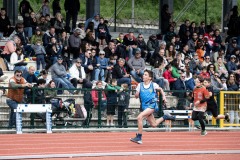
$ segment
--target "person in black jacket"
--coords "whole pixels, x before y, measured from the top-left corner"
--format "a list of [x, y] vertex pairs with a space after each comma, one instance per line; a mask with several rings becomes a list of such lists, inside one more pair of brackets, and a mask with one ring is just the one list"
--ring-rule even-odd
[[84, 106], [87, 112], [87, 117], [83, 123], [83, 125], [82, 123], [83, 127], [89, 127], [89, 124], [91, 120], [92, 116], [92, 110], [94, 106], [94, 104], [92, 99], [91, 90], [89, 89], [92, 89], [92, 83], [89, 81], [84, 80], [83, 83], [82, 88], [84, 89], [88, 89], [90, 90], [85, 90], [84, 93], [83, 97], [84, 101]]
[[127, 114], [128, 114], [127, 110], [129, 106], [130, 96], [128, 90], [128, 86], [127, 84], [123, 84], [121, 85], [122, 91], [121, 89], [119, 93], [118, 94], [118, 126], [121, 128], [123, 125], [126, 129], [127, 125]]
[[117, 85], [119, 86], [124, 83], [128, 84], [129, 90], [131, 89], [131, 79], [130, 74], [127, 73], [125, 67], [124, 69], [125, 59], [121, 58], [119, 58], [118, 63], [119, 64], [114, 65], [114, 67], [112, 73], [112, 77], [113, 79], [117, 79]]
[[33, 10], [30, 4], [27, 0], [22, 0], [19, 6], [19, 12], [23, 18], [25, 17], [25, 13], [29, 13], [33, 11]]
[[[4, 37], [8, 37], [11, 33], [13, 30], [13, 28], [11, 28], [11, 24], [9, 18], [6, 14], [6, 10], [5, 8], [1, 8], [0, 19], [0, 32], [2, 32]], [[0, 38], [1, 40], [1, 36]]]
[[205, 99], [199, 102], [202, 103], [207, 102], [207, 110], [205, 111], [210, 111], [215, 119], [224, 119], [228, 121], [229, 121], [229, 116], [227, 112], [225, 115], [219, 115], [218, 112], [218, 107], [214, 97], [215, 97], [213, 87], [211, 85], [211, 80], [210, 78], [206, 78], [205, 80], [204, 78], [203, 84], [209, 92], [210, 93], [210, 97], [209, 99]]
[[[76, 25], [78, 13], [80, 9], [80, 1], [78, 0], [65, 0], [64, 6], [66, 13], [66, 26], [65, 28], [67, 32], [70, 32], [71, 29], [73, 31], [76, 27]], [[70, 21], [72, 18], [72, 27], [70, 30]]]
[[53, 14], [55, 17], [56, 13], [61, 13], [61, 11], [60, 2], [59, 4], [60, 0], [54, 0], [52, 4]]

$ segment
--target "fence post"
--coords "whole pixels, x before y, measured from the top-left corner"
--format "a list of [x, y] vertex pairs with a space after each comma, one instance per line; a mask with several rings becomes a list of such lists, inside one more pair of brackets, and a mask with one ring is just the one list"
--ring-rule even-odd
[[[34, 123], [35, 115], [37, 113], [31, 113], [30, 118], [31, 116], [30, 126], [31, 124], [30, 128], [36, 128], [34, 127]], [[33, 87], [31, 88], [32, 92], [32, 98], [31, 101], [33, 105], [35, 102], [35, 87]]]
[[98, 90], [100, 89], [96, 90], [98, 91], [98, 126], [100, 129], [101, 125], [101, 115], [102, 101], [102, 89]]
[[163, 111], [162, 104], [162, 100], [163, 100], [161, 92], [157, 92], [159, 93], [159, 113], [158, 114], [161, 118], [163, 115]]

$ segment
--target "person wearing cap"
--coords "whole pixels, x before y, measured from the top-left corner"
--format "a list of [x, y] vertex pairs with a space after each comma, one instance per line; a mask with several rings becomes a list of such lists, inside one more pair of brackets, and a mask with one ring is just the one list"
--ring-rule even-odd
[[145, 61], [142, 57], [141, 59], [141, 53], [140, 51], [136, 51], [135, 56], [129, 59], [127, 63], [130, 69], [130, 73], [135, 80], [139, 83], [142, 82], [142, 77], [144, 73], [145, 67]]
[[[61, 55], [58, 55], [57, 57], [57, 61], [56, 63], [52, 65], [51, 70], [51, 72], [52, 78], [56, 84], [56, 85], [58, 89], [61, 85], [63, 87], [61, 88], [69, 89], [73, 89], [75, 88], [72, 84], [66, 77], [67, 77], [67, 73], [65, 68], [63, 64], [62, 65], [63, 59]], [[68, 92], [69, 92], [73, 94], [74, 94], [74, 90], [68, 90]]]
[[230, 56], [231, 56], [234, 49], [240, 48], [237, 43], [237, 40], [236, 39], [232, 39], [231, 43], [228, 44], [226, 54], [226, 58], [229, 62], [230, 58]]
[[227, 66], [228, 71], [231, 75], [233, 73], [239, 75], [240, 75], [240, 69], [238, 69], [238, 67], [235, 61], [236, 61], [236, 56], [235, 55], [231, 55], [230, 57], [230, 61], [228, 61]]
[[77, 84], [82, 84], [84, 80], [85, 78], [86, 80], [86, 74], [84, 69], [85, 68], [81, 66], [82, 61], [80, 60], [82, 59], [78, 58], [74, 61], [74, 63], [70, 69], [69, 68], [70, 77], [70, 81], [73, 85], [76, 89], [77, 88]]
[[[99, 58], [98, 56], [96, 66], [94, 70], [95, 74], [95, 81], [101, 80], [104, 81], [105, 79], [105, 77], [104, 76], [107, 69], [110, 69], [110, 66], [108, 66], [109, 59], [107, 58], [105, 58], [105, 53], [102, 49], [99, 53]], [[100, 74], [100, 79], [99, 77]]]
[[69, 49], [72, 54], [73, 52], [73, 59], [77, 59], [79, 56], [80, 50], [81, 40], [80, 36], [81, 30], [78, 28], [77, 28], [74, 30], [72, 35], [70, 35], [69, 40]]
[[4, 37], [8, 37], [11, 33], [12, 29], [11, 27], [11, 23], [8, 16], [6, 14], [6, 10], [5, 8], [1, 8], [0, 17], [0, 32], [2, 32]]

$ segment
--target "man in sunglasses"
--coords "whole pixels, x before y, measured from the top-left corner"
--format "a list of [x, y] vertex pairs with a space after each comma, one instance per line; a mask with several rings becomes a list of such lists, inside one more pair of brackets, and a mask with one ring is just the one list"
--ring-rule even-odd
[[219, 77], [219, 74], [218, 73], [214, 73], [214, 74], [211, 78], [211, 83], [213, 87], [214, 92], [215, 91], [219, 91], [224, 90], [224, 88], [221, 81]]
[[16, 124], [16, 112], [15, 114], [14, 109], [16, 109], [19, 103], [21, 103], [23, 101], [24, 93], [24, 88], [27, 87], [32, 87], [32, 85], [25, 80], [22, 76], [22, 71], [20, 70], [16, 70], [13, 77], [9, 79], [9, 86], [7, 87], [11, 87], [8, 90], [7, 101], [6, 99], [7, 104], [10, 108], [11, 110], [9, 118], [9, 128], [11, 128], [15, 126]]

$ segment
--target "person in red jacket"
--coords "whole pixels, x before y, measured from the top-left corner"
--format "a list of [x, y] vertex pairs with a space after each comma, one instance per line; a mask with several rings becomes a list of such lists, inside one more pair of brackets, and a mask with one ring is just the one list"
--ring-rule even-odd
[[[93, 92], [91, 92], [94, 105], [95, 108], [97, 108], [99, 104], [98, 103], [98, 99], [99, 101], [98, 97], [98, 93], [99, 91], [97, 90], [102, 89], [103, 89], [103, 85], [102, 81], [97, 81], [96, 83], [96, 87], [93, 89], [96, 89], [91, 91]], [[106, 95], [104, 91], [103, 90], [101, 94], [102, 94], [101, 112], [102, 111], [104, 111], [106, 107], [107, 103], [106, 102]]]
[[207, 67], [205, 65], [202, 69], [202, 70], [199, 75], [200, 77], [205, 78], [210, 78], [210, 75], [207, 71]]
[[168, 80], [169, 84], [170, 84], [170, 88], [172, 88], [173, 82], [174, 82], [178, 79], [177, 78], [173, 78], [172, 75], [172, 68], [171, 64], [169, 64], [164, 68], [166, 69], [164, 73], [163, 72], [163, 77]]

